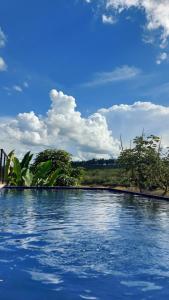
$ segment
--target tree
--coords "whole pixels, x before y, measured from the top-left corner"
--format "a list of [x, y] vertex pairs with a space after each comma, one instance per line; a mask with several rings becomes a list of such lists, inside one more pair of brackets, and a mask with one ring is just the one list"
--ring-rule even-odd
[[158, 183], [157, 183], [159, 187], [163, 190], [163, 195], [166, 195], [169, 189], [169, 151], [165, 151], [165, 152], [159, 162], [158, 171]]
[[133, 185], [139, 188], [140, 192], [146, 189], [152, 189], [158, 183], [159, 175], [159, 171], [161, 164], [161, 160], [160, 153], [161, 155], [160, 141], [159, 137], [153, 135], [146, 137], [144, 135], [138, 136], [133, 140], [134, 147], [129, 149], [125, 149], [121, 151], [119, 158], [119, 163], [123, 170], [128, 181], [131, 186]]
[[71, 160], [72, 158], [71, 154], [63, 150], [49, 149], [47, 149], [43, 151], [38, 153], [32, 165], [32, 169], [35, 173], [36, 169], [37, 165], [38, 165], [42, 162], [45, 162], [49, 160], [52, 162], [52, 165], [51, 168], [53, 172], [56, 168], [62, 168], [62, 169], [69, 166], [71, 164]]
[[63, 150], [49, 149], [47, 149], [37, 154], [37, 155], [32, 166], [32, 170], [36, 177], [37, 177], [37, 171], [40, 165], [48, 161], [51, 161], [51, 167], [46, 176], [52, 176], [52, 175], [54, 171], [57, 175], [53, 184], [59, 186], [71, 186], [78, 185], [82, 177], [83, 173], [83, 169], [78, 167], [74, 168], [72, 166], [72, 155], [67, 152]]

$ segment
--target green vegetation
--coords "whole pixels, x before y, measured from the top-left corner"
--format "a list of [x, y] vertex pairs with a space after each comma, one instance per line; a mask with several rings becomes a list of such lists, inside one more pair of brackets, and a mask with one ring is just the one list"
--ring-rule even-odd
[[[126, 189], [133, 191], [137, 191], [150, 193], [155, 194], [161, 194], [166, 195], [169, 190], [169, 149], [162, 149], [161, 145], [161, 141], [159, 137], [152, 135], [147, 137], [143, 135], [141, 136], [137, 136], [133, 141], [133, 147], [128, 148], [124, 149], [122, 147], [118, 160], [111, 160], [111, 164], [109, 161], [103, 161], [102, 165], [100, 161], [94, 160], [87, 162], [84, 176], [82, 182], [83, 185], [96, 186], [108, 186], [117, 187], [120, 189]], [[113, 161], [113, 167], [111, 167]], [[98, 166], [99, 162], [100, 164], [99, 168]], [[85, 163], [82, 164], [85, 166]]]
[[131, 187], [135, 187], [139, 189], [140, 192], [145, 191], [151, 191], [157, 189], [161, 189], [164, 195], [168, 192], [169, 186], [169, 152], [166, 148], [164, 151], [161, 147], [161, 142], [159, 137], [153, 135], [146, 137], [143, 134], [142, 136], [136, 137], [133, 141], [133, 148], [126, 149], [122, 149], [121, 153], [118, 160], [120, 165], [123, 172], [121, 175], [126, 183]]
[[100, 168], [96, 167], [98, 168], [86, 169], [85, 170], [84, 175], [82, 181], [82, 185], [97, 186], [115, 186], [121, 184], [122, 184], [122, 182], [120, 176], [120, 170], [117, 168], [112, 168], [102, 167]]
[[8, 184], [12, 186], [73, 186], [79, 184], [82, 176], [82, 168], [73, 168], [71, 162], [71, 155], [65, 151], [59, 150], [45, 150], [37, 155], [33, 164], [31, 166], [31, 162], [33, 155], [28, 151], [20, 162], [13, 151], [9, 153], [6, 165], [5, 174], [5, 178]]
[[13, 151], [8, 154], [8, 157], [5, 170], [5, 179], [10, 185], [15, 186], [27, 186], [31, 185], [33, 175], [30, 171], [30, 162], [33, 156], [30, 152], [27, 152], [21, 161], [16, 157], [14, 151]]
[[32, 169], [36, 170], [37, 167], [40, 163], [45, 162], [50, 160], [52, 163], [51, 170], [54, 171], [55, 171], [56, 168], [60, 168], [64, 169], [71, 166], [72, 161], [70, 160], [72, 159], [71, 154], [63, 150], [47, 149], [37, 154], [37, 155], [32, 165]]
[[72, 156], [67, 152], [62, 150], [48, 149], [37, 154], [32, 164], [33, 155], [29, 152], [27, 152], [21, 161], [16, 157], [14, 151], [9, 153], [6, 165], [5, 174], [6, 180], [9, 185], [16, 186], [76, 186], [81, 183], [84, 186], [109, 186], [121, 188], [126, 188], [130, 190], [144, 192], [155, 192], [159, 191], [165, 195], [169, 192], [169, 149], [162, 149], [160, 138], [153, 135], [147, 137], [143, 136], [137, 136], [133, 141], [133, 147], [122, 149], [118, 159], [104, 160], [99, 160], [95, 159], [84, 162], [72, 162]]

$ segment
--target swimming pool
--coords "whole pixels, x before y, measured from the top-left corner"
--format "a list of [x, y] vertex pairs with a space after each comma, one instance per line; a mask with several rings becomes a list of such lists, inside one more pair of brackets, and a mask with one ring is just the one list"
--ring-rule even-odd
[[157, 299], [169, 299], [169, 202], [148, 199], [139, 197], [100, 191], [66, 190], [55, 191], [19, 190], [1, 190], [0, 195], [0, 300], [47, 300], [53, 300], [100, 299], [104, 300], [119, 299]]

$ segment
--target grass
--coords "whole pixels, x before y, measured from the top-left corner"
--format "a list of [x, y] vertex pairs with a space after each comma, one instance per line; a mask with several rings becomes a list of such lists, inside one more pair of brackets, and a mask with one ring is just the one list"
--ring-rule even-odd
[[[113, 187], [118, 189], [131, 191], [134, 192], [139, 192], [139, 189], [135, 187], [130, 187], [125, 185], [122, 176], [122, 171], [119, 169], [112, 168], [108, 168], [103, 168], [85, 169], [84, 175], [81, 184], [84, 186], [99, 187], [97, 186]], [[145, 193], [156, 195], [160, 196], [163, 195], [163, 191], [159, 189], [156, 189], [152, 191], [145, 191]], [[169, 192], [164, 196], [169, 196]]]
[[97, 186], [114, 186], [119, 184], [120, 182], [119, 169], [109, 168], [98, 168], [94, 169], [86, 169], [83, 178], [82, 185]]

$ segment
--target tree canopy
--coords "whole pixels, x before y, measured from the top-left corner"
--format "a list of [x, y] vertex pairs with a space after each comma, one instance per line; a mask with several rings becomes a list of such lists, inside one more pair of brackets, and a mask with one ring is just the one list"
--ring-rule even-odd
[[140, 191], [147, 190], [151, 190], [151, 189], [159, 187], [163, 189], [165, 194], [168, 190], [169, 186], [169, 154], [167, 150], [163, 151], [161, 145], [161, 141], [159, 137], [152, 135], [146, 137], [144, 135], [138, 136], [133, 140], [133, 147], [128, 148], [121, 151], [120, 155], [118, 160], [120, 165], [123, 172], [123, 176], [130, 186], [138, 187]]

